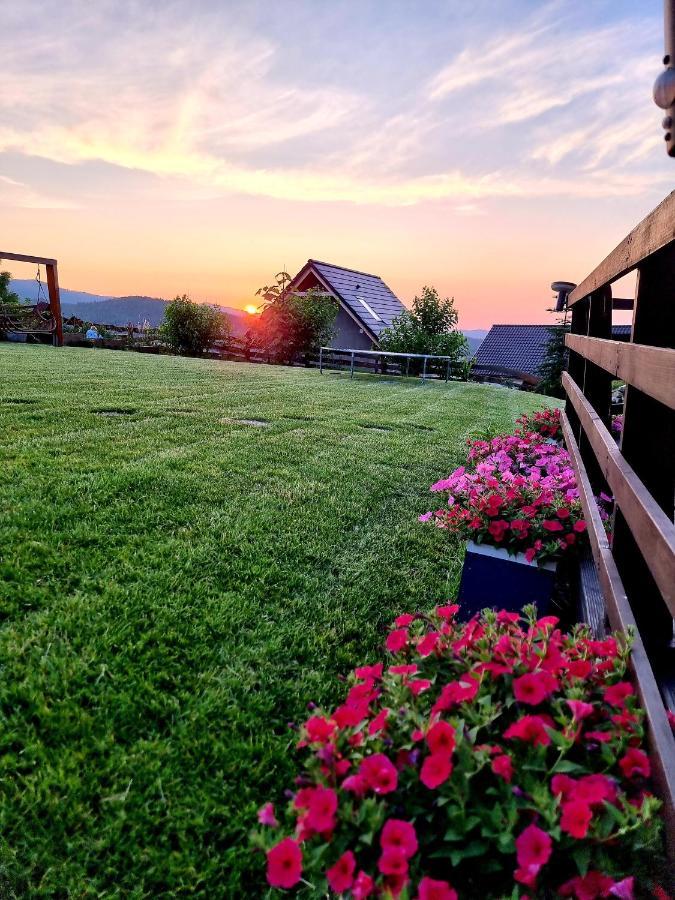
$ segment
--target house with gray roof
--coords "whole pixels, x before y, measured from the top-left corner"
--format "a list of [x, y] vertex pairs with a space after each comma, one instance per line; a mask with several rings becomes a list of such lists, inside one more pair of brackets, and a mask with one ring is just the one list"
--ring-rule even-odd
[[[540, 370], [544, 360], [549, 339], [551, 325], [517, 325], [499, 324], [492, 327], [476, 352], [472, 369], [472, 377], [482, 380], [506, 380], [512, 382], [514, 386], [535, 387], [541, 379]], [[630, 341], [631, 325], [613, 325], [612, 336], [614, 340]]]
[[289, 284], [289, 291], [300, 293], [312, 289], [318, 289], [335, 297], [340, 305], [335, 327], [335, 335], [330, 345], [337, 348], [360, 349], [377, 349], [379, 345], [379, 334], [391, 325], [395, 317], [407, 309], [379, 276], [315, 260], [310, 258]]

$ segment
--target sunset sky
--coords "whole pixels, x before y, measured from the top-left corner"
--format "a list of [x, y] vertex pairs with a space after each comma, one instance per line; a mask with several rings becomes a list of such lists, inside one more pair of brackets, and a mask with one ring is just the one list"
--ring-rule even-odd
[[[244, 307], [259, 287], [284, 266], [293, 274], [310, 257], [379, 274], [406, 303], [426, 283], [456, 298], [462, 328], [481, 328], [496, 322], [546, 322], [552, 279], [579, 281], [672, 188], [675, 163], [667, 158], [651, 86], [662, 65], [662, 0], [570, 0], [549, 3], [503, 0], [197, 0], [186, 2], [107, 0], [4, 0], [2, 7], [2, 85], [0, 91], [0, 249], [58, 257], [61, 286], [98, 293], [170, 296], [187, 291], [196, 299]], [[15, 277], [31, 277], [29, 268], [13, 264]]]

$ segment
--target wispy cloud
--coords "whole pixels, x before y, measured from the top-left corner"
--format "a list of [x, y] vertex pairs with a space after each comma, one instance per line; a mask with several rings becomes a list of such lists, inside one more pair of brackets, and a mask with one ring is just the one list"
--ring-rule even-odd
[[70, 200], [57, 197], [57, 196], [38, 192], [25, 183], [16, 180], [8, 176], [0, 175], [0, 205], [10, 208], [41, 209], [77, 209], [77, 204]]
[[[285, 199], [399, 205], [450, 199], [458, 215], [477, 214], [474, 201], [502, 197], [635, 195], [664, 179], [640, 165], [657, 141], [650, 108], [640, 92], [647, 65], [654, 67], [636, 36], [634, 22], [622, 21], [600, 27], [570, 22], [566, 6], [552, 3], [485, 40], [478, 35], [430, 77], [411, 78], [408, 92], [393, 108], [367, 88], [342, 83], [338, 67], [332, 79], [314, 79], [310, 53], [304, 70], [295, 73], [284, 66], [284, 43], [237, 23], [226, 29], [218, 6], [188, 18], [182, 5], [133, 4], [133, 15], [120, 15], [118, 5], [105, 2], [93, 6], [71, 0], [67, 27], [57, 35], [26, 29], [22, 16], [10, 16], [8, 30], [17, 29], [16, 39], [6, 41], [0, 112], [0, 151], [36, 156], [70, 165], [95, 161], [189, 182], [199, 191], [236, 192]], [[502, 153], [485, 151], [487, 132], [490, 143]]]

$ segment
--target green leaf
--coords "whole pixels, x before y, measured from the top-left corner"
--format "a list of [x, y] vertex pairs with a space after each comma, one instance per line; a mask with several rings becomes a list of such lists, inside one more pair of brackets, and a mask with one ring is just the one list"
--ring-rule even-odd
[[462, 847], [452, 851], [450, 857], [453, 867], [457, 865], [464, 859], [482, 856], [487, 849], [487, 844], [483, 841], [474, 840]]
[[572, 849], [571, 854], [577, 867], [578, 872], [582, 877], [587, 874], [589, 867], [591, 854], [590, 847], [586, 844], [579, 844]]
[[585, 768], [569, 760], [562, 759], [555, 764], [552, 770], [555, 773], [564, 773], [583, 772]]

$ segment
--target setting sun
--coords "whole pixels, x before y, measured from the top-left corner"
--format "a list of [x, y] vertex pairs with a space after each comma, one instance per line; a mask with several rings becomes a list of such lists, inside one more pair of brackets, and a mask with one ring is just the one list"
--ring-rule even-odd
[[258, 309], [255, 305], [249, 304], [245, 306], [245, 311], [249, 314], [254, 315], [258, 313]]

